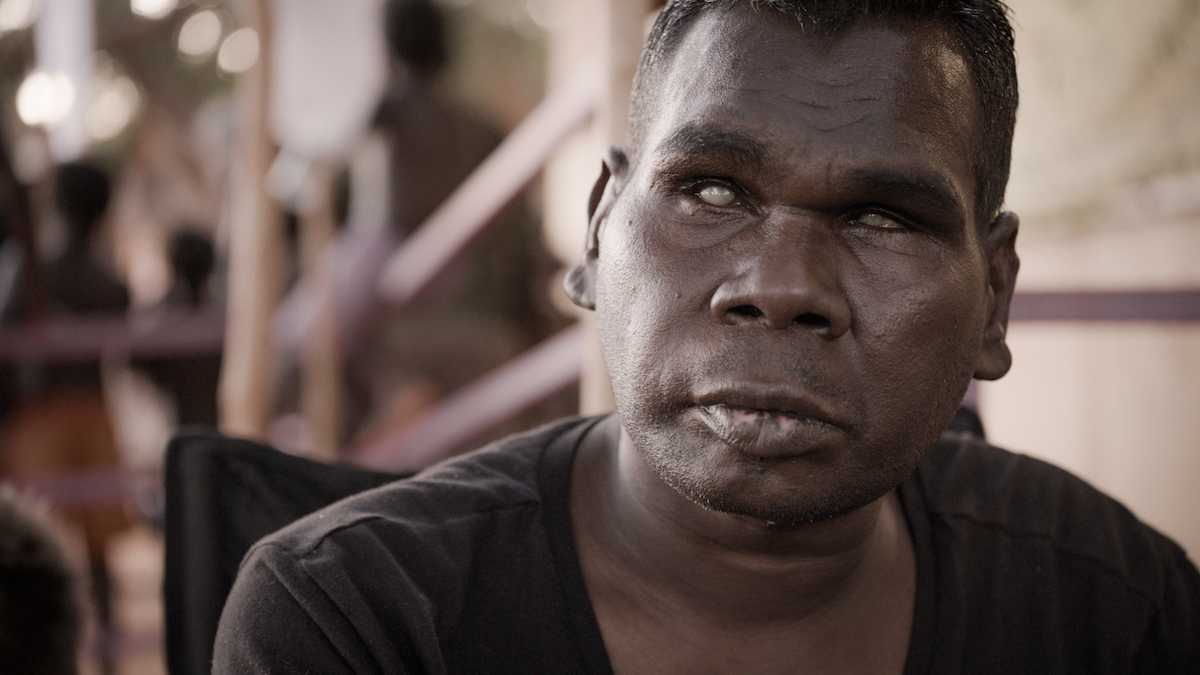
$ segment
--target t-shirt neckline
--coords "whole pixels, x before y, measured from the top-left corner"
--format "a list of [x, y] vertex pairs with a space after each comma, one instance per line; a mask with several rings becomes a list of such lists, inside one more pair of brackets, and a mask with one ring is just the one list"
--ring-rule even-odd
[[[555, 570], [558, 574], [569, 621], [576, 638], [580, 657], [588, 672], [594, 675], [613, 675], [601, 632], [587, 592], [578, 555], [570, 513], [570, 485], [574, 460], [583, 437], [608, 415], [584, 419], [551, 442], [543, 454], [538, 473], [539, 491], [543, 502], [542, 517]], [[922, 493], [915, 470], [896, 488], [913, 544], [917, 576], [912, 627], [903, 675], [917, 675], [928, 672], [932, 656], [933, 639], [936, 629], [936, 599], [930, 522], [921, 503]]]
[[538, 473], [539, 490], [543, 504], [542, 515], [549, 548], [562, 591], [567, 616], [576, 639], [580, 660], [591, 675], [614, 675], [594, 610], [587, 592], [578, 556], [570, 513], [570, 496], [571, 474], [578, 448], [584, 436], [607, 416], [593, 418], [581, 420], [578, 425], [562, 434], [549, 445], [543, 454]]

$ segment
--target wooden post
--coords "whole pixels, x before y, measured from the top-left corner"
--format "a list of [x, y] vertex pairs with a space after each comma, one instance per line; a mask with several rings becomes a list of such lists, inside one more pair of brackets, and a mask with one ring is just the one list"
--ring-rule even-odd
[[333, 210], [333, 173], [327, 163], [317, 161], [310, 168], [299, 227], [302, 282], [316, 290], [318, 314], [301, 353], [301, 377], [300, 408], [307, 425], [314, 455], [319, 458], [331, 460], [337, 456], [341, 440], [342, 385], [342, 362], [339, 351], [337, 309], [333, 293], [332, 272], [327, 255], [329, 246], [335, 238], [336, 220]]
[[[643, 44], [645, 18], [649, 7], [647, 0], [604, 0], [605, 38], [604, 44], [605, 90], [598, 113], [595, 130], [602, 140], [599, 146], [624, 145], [632, 83]], [[594, 315], [589, 313], [583, 319], [587, 337], [585, 344], [580, 389], [580, 406], [582, 414], [599, 414], [615, 409], [611, 386], [602, 358], [594, 326]]]
[[220, 427], [225, 434], [265, 440], [275, 399], [275, 358], [271, 336], [271, 320], [280, 297], [282, 280], [280, 258], [284, 250], [280, 209], [265, 192], [265, 177], [275, 152], [268, 130], [267, 114], [270, 66], [270, 0], [249, 0], [243, 3], [243, 23], [258, 32], [260, 46], [258, 63], [240, 76], [237, 87], [238, 142], [230, 184], [230, 241], [226, 338], [220, 387]]
[[648, 0], [605, 0], [605, 19], [606, 39], [605, 43], [606, 87], [604, 103], [600, 110], [598, 130], [604, 137], [606, 144], [624, 145], [632, 84], [644, 42], [645, 21], [649, 8]]

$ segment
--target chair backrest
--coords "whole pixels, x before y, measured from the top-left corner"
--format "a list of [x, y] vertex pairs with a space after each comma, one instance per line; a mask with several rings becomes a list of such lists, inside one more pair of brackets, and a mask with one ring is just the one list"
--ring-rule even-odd
[[328, 464], [293, 456], [258, 443], [224, 437], [211, 430], [183, 430], [169, 442], [164, 469], [165, 491], [165, 545], [164, 596], [168, 671], [173, 675], [209, 675], [211, 667], [212, 650], [219, 616], [243, 556], [255, 541], [299, 518], [344, 497], [404, 477], [336, 464]]

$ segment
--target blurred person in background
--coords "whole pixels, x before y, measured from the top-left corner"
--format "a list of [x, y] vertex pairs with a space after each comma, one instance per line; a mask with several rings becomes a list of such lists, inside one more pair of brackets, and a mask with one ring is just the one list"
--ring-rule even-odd
[[108, 268], [98, 260], [95, 254], [95, 238], [108, 207], [111, 195], [111, 181], [106, 172], [95, 166], [84, 163], [68, 163], [59, 167], [56, 176], [55, 205], [67, 231], [66, 248], [44, 268], [46, 294], [52, 311], [78, 314], [124, 312], [129, 307], [129, 293], [124, 283]]
[[[100, 362], [95, 358], [47, 363], [18, 363], [16, 403], [12, 412], [0, 427], [0, 477], [23, 479], [120, 468], [120, 457], [102, 389]], [[111, 188], [108, 174], [94, 165], [70, 162], [57, 168], [54, 202], [68, 235], [64, 250], [43, 268], [44, 292], [50, 316], [67, 314], [82, 315], [123, 313], [129, 305], [129, 294], [124, 284], [95, 256], [94, 240], [108, 208]], [[64, 510], [64, 516], [83, 527], [91, 572], [91, 589], [100, 626], [106, 631], [111, 625], [109, 577], [104, 547], [112, 535], [130, 526], [124, 507], [116, 504], [91, 504]], [[111, 655], [106, 652], [107, 641], [102, 641], [101, 660], [107, 670], [111, 670]]]
[[392, 227], [403, 236], [411, 234], [501, 141], [502, 135], [480, 119], [446, 100], [438, 90], [439, 80], [447, 61], [446, 20], [441, 10], [430, 0], [387, 0], [384, 11], [384, 28], [392, 58], [389, 84], [376, 114], [375, 124], [387, 137], [390, 149], [389, 203]]
[[[136, 359], [134, 365], [148, 375], [156, 385], [167, 392], [175, 405], [175, 420], [178, 425], [217, 427], [217, 394], [221, 362], [221, 353]], [[209, 280], [215, 265], [215, 251], [211, 239], [196, 226], [184, 225], [171, 238], [168, 251], [173, 275], [172, 285], [158, 308], [164, 310], [198, 311], [212, 304], [209, 289]]]
[[75, 675], [78, 671], [78, 661], [85, 620], [85, 605], [82, 592], [83, 578], [69, 555], [59, 528], [42, 505], [21, 497], [8, 484], [0, 484], [0, 668], [6, 673], [26, 675]]
[[[558, 265], [542, 244], [538, 221], [528, 210], [516, 204], [498, 217], [502, 221], [481, 237], [441, 276], [427, 295], [401, 312], [386, 314], [367, 334], [363, 350], [352, 349], [351, 386], [365, 392], [371, 402], [368, 417], [357, 434], [362, 443], [411, 419], [440, 398], [465, 385], [562, 328], [568, 323], [553, 307], [549, 299], [549, 283]], [[392, 77], [376, 115], [375, 125], [385, 137], [389, 150], [389, 208], [391, 229], [402, 240], [412, 234], [501, 141], [500, 133], [471, 113], [445, 99], [437, 84], [447, 60], [447, 25], [442, 11], [431, 0], [388, 0], [384, 14], [385, 32], [392, 56]], [[509, 423], [495, 434], [514, 431], [570, 412], [576, 404], [561, 397]]]

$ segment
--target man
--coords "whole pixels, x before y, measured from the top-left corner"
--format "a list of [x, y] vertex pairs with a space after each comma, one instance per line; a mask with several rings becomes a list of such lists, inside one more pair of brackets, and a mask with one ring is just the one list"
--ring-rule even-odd
[[1181, 550], [1115, 503], [1062, 471], [955, 434], [939, 438], [972, 377], [998, 378], [1010, 367], [1004, 336], [1016, 269], [1016, 216], [1001, 211], [1016, 100], [1011, 31], [996, 0], [861, 2], [682, 0], [666, 7], [650, 36], [635, 85], [627, 151], [609, 150], [591, 205], [592, 216], [583, 260], [567, 277], [568, 294], [595, 311], [618, 412], [604, 419], [562, 422], [340, 504], [259, 544], [247, 559], [225, 611], [216, 647], [217, 672], [620, 673], [1195, 673], [1200, 669], [1200, 576]]

